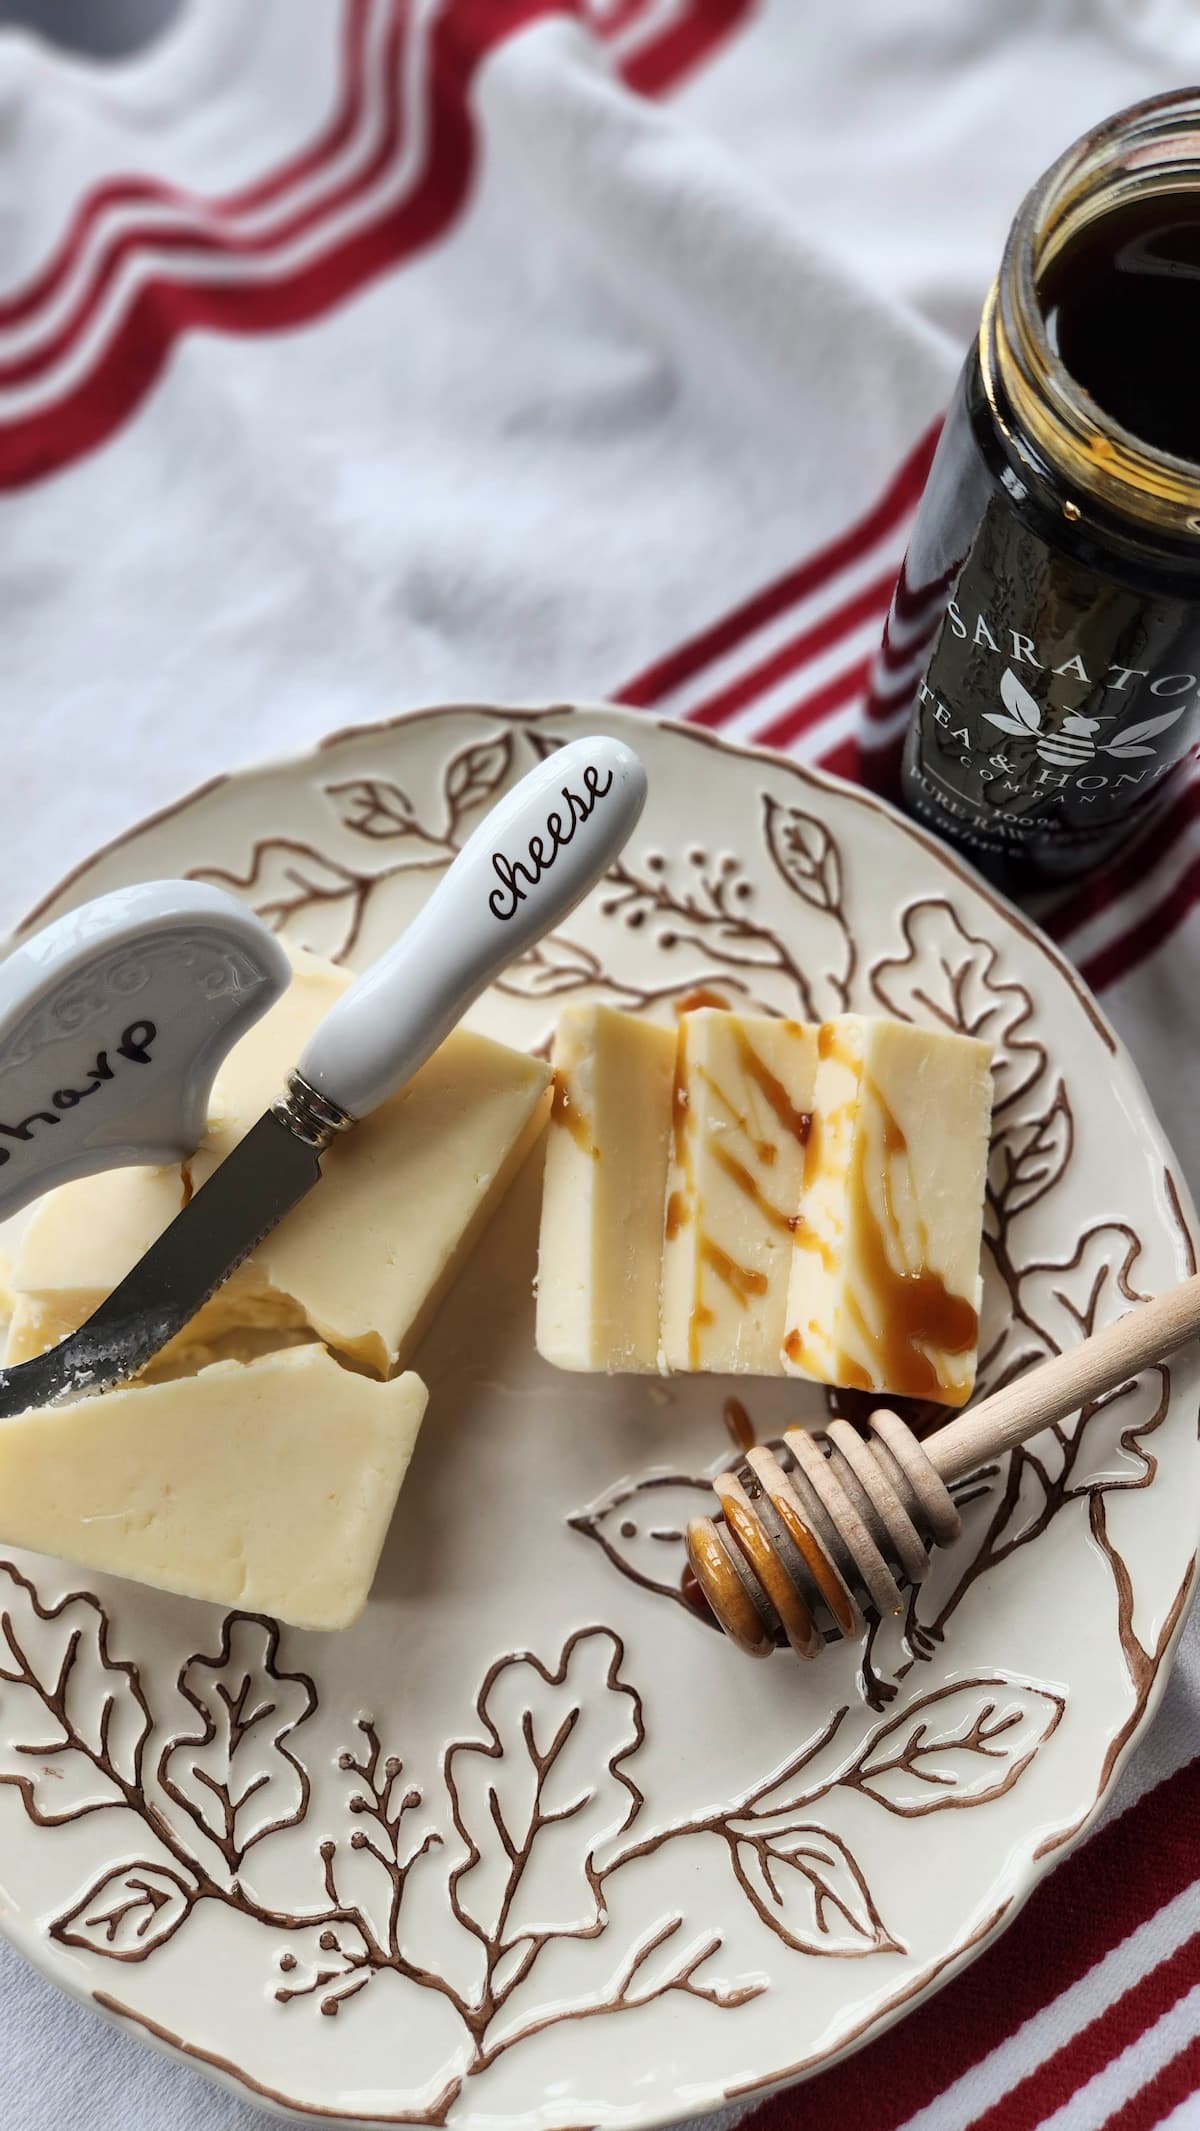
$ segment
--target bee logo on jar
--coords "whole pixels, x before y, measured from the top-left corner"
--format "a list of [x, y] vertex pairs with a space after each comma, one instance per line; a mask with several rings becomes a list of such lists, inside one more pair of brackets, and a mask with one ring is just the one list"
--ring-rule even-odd
[[1070, 710], [1053, 730], [1045, 730], [1043, 708], [1010, 667], [1001, 678], [1000, 694], [1009, 716], [986, 712], [985, 721], [1009, 736], [1032, 741], [1037, 757], [1046, 764], [1067, 769], [1083, 769], [1099, 756], [1122, 760], [1152, 755], [1155, 751], [1144, 743], [1173, 726], [1182, 715], [1182, 707], [1124, 729], [1111, 743], [1094, 739], [1104, 721]]

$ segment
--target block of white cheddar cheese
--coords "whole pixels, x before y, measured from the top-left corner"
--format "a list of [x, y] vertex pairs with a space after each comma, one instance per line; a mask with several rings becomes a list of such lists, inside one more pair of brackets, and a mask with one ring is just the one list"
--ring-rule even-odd
[[315, 1344], [241, 1363], [227, 1361], [175, 1382], [136, 1386], [0, 1420], [0, 1540], [184, 1595], [264, 1612], [300, 1628], [337, 1629], [351, 1624], [363, 1609], [426, 1404], [426, 1386], [411, 1372], [383, 1384], [343, 1367]]
[[703, 1008], [680, 1019], [675, 1089], [673, 1150], [666, 1203], [662, 1274], [661, 1344], [666, 1369], [780, 1374], [794, 1227], [802, 1189], [817, 1064], [816, 1031], [793, 1021]]
[[992, 1093], [989, 1046], [969, 1038], [887, 1020], [848, 1016], [823, 1024], [803, 1198], [795, 1233], [783, 1355], [788, 1372], [847, 1387], [962, 1405], [971, 1392], [977, 1356], [981, 1234]]
[[547, 1146], [539, 1252], [536, 1340], [540, 1354], [558, 1367], [577, 1370], [648, 1371], [658, 1367], [660, 1246], [670, 1136], [675, 1030], [599, 1004], [567, 1007], [560, 1015], [553, 1052], [555, 1088]]
[[[465, 1029], [455, 1030], [403, 1091], [333, 1144], [323, 1158], [321, 1183], [264, 1242], [156, 1361], [154, 1373], [196, 1365], [243, 1327], [308, 1327], [363, 1367], [385, 1375], [416, 1343], [462, 1257], [472, 1246], [541, 1130], [550, 1104], [550, 1072], [544, 1063]], [[345, 973], [299, 951], [290, 991], [233, 1049], [217, 1080], [206, 1138], [185, 1168], [110, 1172], [67, 1185], [41, 1203], [30, 1221], [12, 1277], [17, 1298], [7, 1359], [21, 1359], [84, 1320], [281, 1090], [308, 1036], [349, 982]]]

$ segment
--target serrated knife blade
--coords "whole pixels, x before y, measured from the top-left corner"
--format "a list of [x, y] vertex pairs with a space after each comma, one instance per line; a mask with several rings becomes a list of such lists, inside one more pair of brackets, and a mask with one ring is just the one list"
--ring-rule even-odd
[[0, 1371], [0, 1418], [62, 1400], [103, 1390], [133, 1375], [185, 1325], [224, 1281], [321, 1177], [319, 1148], [300, 1137], [275, 1109], [265, 1113], [205, 1182], [128, 1275], [83, 1326], [45, 1354]]

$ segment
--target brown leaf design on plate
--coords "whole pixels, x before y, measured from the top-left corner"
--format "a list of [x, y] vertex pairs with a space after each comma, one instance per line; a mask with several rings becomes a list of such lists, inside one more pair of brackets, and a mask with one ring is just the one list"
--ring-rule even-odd
[[506, 730], [490, 739], [474, 743], [461, 750], [449, 761], [444, 776], [444, 794], [452, 834], [465, 814], [479, 807], [494, 796], [507, 777], [511, 765], [513, 749], [513, 732]]
[[796, 807], [785, 807], [768, 794], [763, 797], [765, 844], [773, 863], [788, 886], [812, 907], [833, 913], [840, 907], [842, 891], [840, 859], [837, 844], [822, 821]]
[[861, 1869], [846, 1843], [823, 1826], [803, 1823], [766, 1832], [754, 1822], [729, 1822], [732, 1861], [737, 1881], [764, 1923], [794, 1951], [827, 1957], [860, 1958], [877, 1953], [906, 1951], [884, 1926]]
[[283, 1672], [278, 1665], [279, 1625], [261, 1616], [234, 1613], [223, 1622], [221, 1646], [215, 1657], [194, 1656], [182, 1669], [178, 1688], [196, 1713], [199, 1725], [167, 1742], [160, 1755], [157, 1774], [165, 1792], [218, 1847], [230, 1871], [236, 1871], [246, 1853], [265, 1836], [301, 1821], [308, 1806], [309, 1780], [305, 1768], [286, 1742], [316, 1707], [316, 1688], [305, 1674]]
[[704, 1477], [654, 1472], [634, 1482], [622, 1482], [612, 1492], [569, 1519], [570, 1526], [596, 1542], [616, 1568], [630, 1580], [693, 1611], [681, 1590], [686, 1561], [685, 1534], [689, 1519], [710, 1510], [713, 1500], [710, 1480]]
[[604, 983], [604, 972], [598, 957], [583, 945], [552, 933], [509, 965], [496, 983], [496, 988], [508, 995], [534, 999], [554, 997]]
[[875, 1733], [864, 1756], [842, 1780], [900, 1817], [915, 1818], [940, 1810], [981, 1805], [1011, 1791], [1059, 1723], [1066, 1703], [1054, 1690], [1021, 1681], [999, 1678], [971, 1681], [922, 1695]]
[[531, 749], [539, 759], [544, 759], [557, 752], [567, 743], [562, 737], [545, 732], [537, 728], [528, 728], [525, 733], [525, 737]]
[[1062, 1080], [1058, 1082], [1049, 1106], [1040, 1116], [1011, 1123], [993, 1140], [990, 1167], [989, 1213], [993, 1221], [1008, 1222], [1038, 1203], [1059, 1182], [1068, 1165], [1074, 1146], [1074, 1117]]
[[521, 1939], [595, 1934], [602, 1926], [602, 1909], [594, 1859], [598, 1846], [630, 1827], [642, 1797], [622, 1766], [644, 1737], [639, 1696], [620, 1679], [621, 1644], [611, 1629], [589, 1628], [571, 1636], [555, 1670], [530, 1654], [503, 1658], [490, 1668], [476, 1703], [486, 1736], [448, 1748], [444, 1768], [456, 1828], [468, 1851], [451, 1876], [451, 1902], [458, 1919], [497, 1954]]
[[328, 785], [324, 789], [344, 826], [353, 832], [373, 840], [387, 840], [424, 833], [416, 817], [411, 799], [399, 786], [389, 780], [364, 777]]
[[348, 954], [356, 943], [372, 882], [300, 840], [276, 837], [256, 842], [248, 869], [243, 873], [218, 867], [193, 869], [187, 877], [213, 883], [239, 894], [275, 932], [287, 931], [312, 950], [336, 961]]
[[1085, 1233], [1069, 1259], [1037, 1261], [1022, 1268], [1020, 1279], [1020, 1302], [1027, 1321], [1032, 1319], [1053, 1351], [1062, 1351], [1078, 1344], [1092, 1332], [1126, 1312], [1136, 1301], [1145, 1299], [1148, 1291], [1136, 1271], [1142, 1247], [1140, 1238], [1125, 1223], [1102, 1223]]
[[108, 1649], [108, 1621], [92, 1594], [76, 1593], [45, 1607], [30, 1582], [11, 1563], [0, 1561], [0, 1714], [9, 1743], [0, 1750], [0, 1784], [18, 1788], [28, 1817], [41, 1827], [62, 1824], [107, 1807], [122, 1806], [141, 1781], [142, 1756], [151, 1721], [135, 1665], [113, 1659]]
[[196, 1889], [177, 1873], [157, 1863], [138, 1862], [117, 1867], [99, 1876], [70, 1911], [52, 1922], [49, 1934], [61, 1943], [123, 1962], [140, 1962], [175, 1934], [185, 1921], [195, 1901]]
[[932, 898], [909, 905], [901, 917], [904, 953], [878, 960], [870, 971], [871, 989], [886, 1011], [901, 1019], [936, 1025], [983, 1040], [994, 1046], [995, 1112], [1001, 1114], [1036, 1082], [1047, 1064], [1044, 1046], [1026, 1032], [1033, 1015], [1033, 1000], [1025, 984], [1003, 977], [1000, 954], [994, 943], [969, 933], [952, 904], [944, 898]]

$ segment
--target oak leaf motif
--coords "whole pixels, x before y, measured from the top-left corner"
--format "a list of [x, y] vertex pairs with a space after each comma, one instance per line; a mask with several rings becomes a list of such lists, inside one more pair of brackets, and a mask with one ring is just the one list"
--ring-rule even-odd
[[901, 1019], [935, 1025], [988, 1042], [994, 1047], [995, 1115], [1000, 1115], [1032, 1087], [1046, 1068], [1045, 1047], [1026, 1031], [1035, 1011], [1032, 997], [1024, 984], [1003, 976], [1000, 953], [994, 942], [971, 934], [948, 899], [937, 896], [908, 905], [901, 917], [904, 951], [876, 963], [870, 974], [872, 991], [887, 1011]]
[[136, 1666], [110, 1656], [107, 1619], [97, 1600], [89, 1593], [69, 1594], [56, 1604], [44, 1606], [33, 1586], [11, 1562], [0, 1561], [0, 1783], [19, 1790], [28, 1817], [39, 1826], [59, 1825], [95, 1811], [127, 1804], [127, 1793], [138, 1787], [150, 1718]]
[[305, 1767], [286, 1743], [316, 1707], [316, 1689], [307, 1675], [282, 1671], [278, 1664], [279, 1625], [263, 1616], [231, 1613], [223, 1621], [220, 1647], [215, 1657], [192, 1657], [179, 1676], [179, 1688], [200, 1721], [164, 1744], [158, 1763], [158, 1777], [166, 1794], [217, 1845], [230, 1871], [235, 1873], [247, 1852], [267, 1835], [300, 1822], [307, 1809], [310, 1785]]
[[593, 1935], [602, 1928], [603, 1912], [594, 1858], [600, 1846], [628, 1829], [641, 1805], [641, 1795], [622, 1767], [644, 1738], [640, 1696], [619, 1677], [623, 1645], [609, 1628], [588, 1628], [570, 1637], [554, 1670], [531, 1654], [503, 1658], [490, 1667], [476, 1703], [485, 1737], [455, 1743], [446, 1751], [444, 1771], [454, 1822], [468, 1855], [451, 1874], [451, 1903], [466, 1926], [500, 1953], [521, 1939]]

